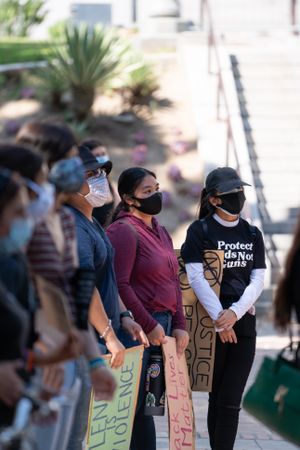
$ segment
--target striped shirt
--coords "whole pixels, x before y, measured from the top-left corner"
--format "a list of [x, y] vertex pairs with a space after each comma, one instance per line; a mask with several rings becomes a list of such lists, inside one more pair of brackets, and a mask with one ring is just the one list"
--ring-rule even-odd
[[[27, 256], [31, 272], [44, 278], [58, 287], [66, 294], [73, 314], [75, 313], [74, 300], [72, 293], [71, 279], [75, 273], [76, 265], [75, 251], [76, 245], [76, 231], [74, 218], [71, 212], [65, 207], [61, 207], [55, 214], [57, 215], [57, 226], [53, 231], [53, 217], [50, 216], [36, 226], [35, 230], [27, 248]], [[64, 238], [59, 245], [58, 241], [59, 233]]]

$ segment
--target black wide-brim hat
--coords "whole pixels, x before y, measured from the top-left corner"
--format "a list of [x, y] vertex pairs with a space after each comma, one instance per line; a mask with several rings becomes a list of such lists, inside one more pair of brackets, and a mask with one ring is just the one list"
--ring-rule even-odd
[[220, 167], [215, 169], [208, 174], [206, 179], [205, 186], [208, 194], [212, 194], [216, 192], [220, 194], [221, 193], [226, 193], [234, 190], [243, 186], [251, 186], [251, 185], [241, 180], [238, 174], [233, 168], [229, 167]]
[[84, 145], [80, 145], [78, 148], [79, 151], [79, 155], [83, 163], [85, 170], [85, 171], [101, 169], [104, 169], [107, 175], [111, 172], [112, 168], [112, 162], [108, 161], [104, 163], [99, 163], [95, 156], [92, 153], [88, 147]]

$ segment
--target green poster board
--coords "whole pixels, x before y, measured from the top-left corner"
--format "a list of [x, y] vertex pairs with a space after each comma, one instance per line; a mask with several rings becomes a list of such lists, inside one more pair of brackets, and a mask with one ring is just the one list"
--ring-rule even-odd
[[86, 450], [128, 450], [130, 443], [140, 379], [141, 366], [144, 346], [138, 346], [126, 350], [124, 363], [122, 367], [113, 371], [117, 381], [117, 389], [114, 398], [111, 402], [101, 401], [96, 401], [92, 392], [90, 406]]

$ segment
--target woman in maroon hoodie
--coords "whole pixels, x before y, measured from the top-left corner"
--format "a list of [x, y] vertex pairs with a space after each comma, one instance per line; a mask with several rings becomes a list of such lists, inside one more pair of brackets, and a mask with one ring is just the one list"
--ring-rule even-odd
[[182, 355], [189, 341], [188, 335], [185, 329], [185, 319], [183, 313], [181, 294], [178, 276], [178, 265], [171, 239], [165, 228], [160, 225], [154, 216], [160, 212], [162, 207], [162, 196], [154, 173], [139, 167], [134, 167], [126, 170], [120, 175], [118, 183], [118, 191], [121, 199], [114, 216], [114, 221], [106, 231], [115, 250], [115, 269], [120, 297], [128, 309], [124, 314], [132, 314], [135, 319], [141, 326], [146, 333], [151, 345], [144, 352], [140, 388], [130, 450], [156, 450], [156, 438], [153, 417], [144, 415], [146, 369], [149, 362], [150, 355], [157, 352], [157, 347], [164, 343], [166, 335], [175, 336], [178, 356]]

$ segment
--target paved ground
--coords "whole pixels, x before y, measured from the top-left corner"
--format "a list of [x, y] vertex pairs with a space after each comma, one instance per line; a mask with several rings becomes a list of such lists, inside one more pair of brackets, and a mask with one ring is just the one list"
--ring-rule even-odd
[[[234, 449], [239, 450], [293, 450], [299, 448], [285, 441], [279, 436], [268, 429], [242, 410], [240, 418], [240, 423], [236, 443]], [[254, 365], [248, 381], [248, 387], [252, 382], [264, 356], [272, 356], [277, 354], [278, 350], [282, 348], [287, 341], [287, 337], [277, 336], [270, 323], [264, 322], [258, 323], [257, 352]], [[207, 399], [207, 394], [201, 393], [193, 393], [193, 399], [196, 422], [196, 430], [197, 434], [196, 445], [196, 450], [204, 450], [210, 448], [208, 440], [206, 425]], [[167, 417], [159, 418], [156, 422], [158, 450], [168, 450], [168, 434]]]

